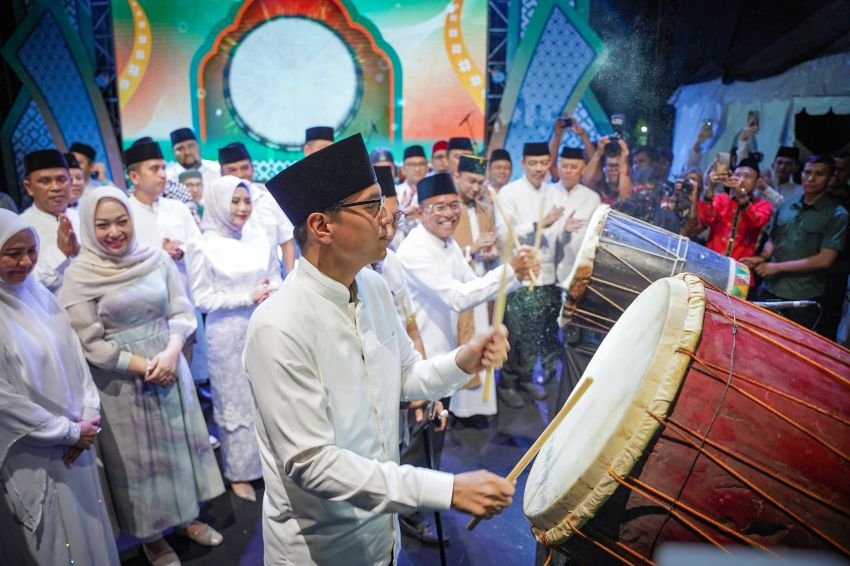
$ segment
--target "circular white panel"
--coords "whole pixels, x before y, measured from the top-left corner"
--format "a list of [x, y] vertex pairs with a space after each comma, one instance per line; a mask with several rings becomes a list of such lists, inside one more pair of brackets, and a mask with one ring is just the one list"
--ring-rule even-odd
[[300, 146], [304, 141], [305, 128], [317, 125], [339, 126], [346, 120], [357, 100], [358, 87], [357, 68], [351, 53], [343, 41], [327, 27], [314, 21], [300, 18], [277, 18], [254, 28], [240, 41], [230, 61], [227, 82], [231, 104], [247, 127], [260, 136], [272, 142], [288, 146]]

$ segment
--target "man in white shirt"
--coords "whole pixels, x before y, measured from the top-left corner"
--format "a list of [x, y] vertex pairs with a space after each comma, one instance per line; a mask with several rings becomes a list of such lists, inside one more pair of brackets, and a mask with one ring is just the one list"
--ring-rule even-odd
[[246, 229], [264, 234], [271, 247], [279, 246], [282, 260], [287, 274], [294, 268], [296, 254], [293, 238], [293, 226], [263, 184], [254, 181], [254, 169], [252, 161], [246, 147], [240, 142], [236, 142], [219, 149], [218, 154], [222, 175], [232, 175], [249, 182], [252, 186], [253, 212], [246, 225]]
[[166, 164], [159, 144], [147, 138], [142, 138], [129, 147], [124, 154], [127, 171], [132, 187], [130, 202], [135, 218], [135, 232], [139, 242], [152, 247], [162, 247], [175, 262], [186, 283], [186, 268], [184, 260], [184, 247], [188, 241], [200, 235], [200, 231], [187, 206], [181, 202], [162, 196], [166, 186]]
[[601, 198], [596, 192], [580, 183], [586, 167], [584, 152], [580, 148], [563, 147], [558, 160], [557, 169], [559, 179], [553, 188], [562, 193], [562, 203], [565, 209], [561, 221], [567, 230], [566, 223], [570, 223], [569, 229], [571, 236], [568, 243], [564, 246], [556, 248], [556, 281], [560, 283], [564, 282], [570, 274], [583, 239], [586, 225], [595, 210], [601, 203]]
[[[405, 269], [412, 298], [419, 306], [416, 317], [426, 351], [431, 356], [448, 352], [458, 346], [458, 314], [481, 305], [485, 308], [481, 331], [490, 326], [486, 317], [486, 302], [496, 298], [504, 271], [509, 282], [508, 291], [520, 288], [522, 280], [526, 280], [535, 264], [533, 250], [527, 246], [517, 250], [511, 262], [479, 276], [474, 272], [460, 248], [452, 237], [459, 222], [463, 206], [450, 174], [437, 173], [422, 180], [419, 185], [418, 196], [422, 214], [420, 225], [411, 232], [399, 248], [398, 256]], [[483, 403], [483, 385], [479, 379], [470, 388], [454, 393], [461, 396], [461, 407], [449, 409], [462, 418], [478, 415], [493, 415], [496, 411], [495, 395], [491, 397], [491, 403]]]
[[269, 189], [295, 226], [295, 236], [303, 253], [297, 268], [274, 295], [257, 308], [250, 322], [243, 357], [257, 408], [256, 422], [266, 487], [263, 510], [265, 564], [394, 564], [399, 550], [395, 513], [419, 509], [456, 509], [487, 517], [509, 505], [514, 489], [505, 479], [484, 471], [452, 474], [398, 465], [398, 413], [400, 400], [434, 399], [453, 391], [484, 365], [498, 366], [505, 356], [504, 329], [493, 330], [449, 354], [420, 360], [396, 315], [392, 297], [380, 275], [364, 267], [383, 258], [388, 244], [386, 226], [390, 221], [362, 137], [358, 134], [313, 154], [286, 169], [268, 182]]
[[334, 143], [334, 128], [327, 126], [315, 126], [305, 129], [305, 142], [302, 149], [305, 157]]
[[489, 161], [488, 174], [488, 186], [498, 192], [501, 188], [509, 182], [512, 174], [512, 160], [509, 152], [505, 149], [497, 148], [492, 151]]
[[416, 186], [428, 174], [428, 163], [424, 149], [421, 145], [412, 145], [404, 149], [402, 165], [401, 169], [405, 180], [396, 187], [400, 208], [404, 215], [403, 221], [391, 245], [394, 249], [398, 248], [406, 235], [416, 226], [420, 214], [418, 202], [416, 195]]
[[179, 182], [179, 175], [188, 170], [198, 170], [202, 175], [204, 184], [208, 186], [221, 176], [219, 163], [211, 160], [201, 159], [200, 148], [193, 130], [189, 128], [179, 128], [170, 133], [173, 153], [176, 161], [166, 169], [167, 179], [175, 183]]
[[60, 151], [50, 149], [36, 151], [26, 154], [24, 158], [25, 177], [22, 184], [33, 200], [33, 205], [19, 215], [33, 226], [39, 235], [39, 260], [34, 271], [35, 277], [51, 291], [55, 293], [61, 285], [64, 272], [72, 259], [79, 253], [80, 247], [77, 235], [79, 231], [79, 217], [77, 211], [67, 207], [70, 196], [71, 179], [66, 161]]
[[533, 244], [537, 225], [541, 223], [540, 271], [534, 291], [527, 290], [509, 295], [505, 313], [505, 324], [509, 328], [511, 347], [508, 361], [501, 372], [499, 396], [504, 404], [513, 408], [521, 408], [525, 403], [520, 393], [525, 393], [534, 400], [546, 399], [546, 391], [532, 380], [532, 374], [536, 361], [540, 356], [546, 382], [556, 373], [559, 348], [557, 319], [561, 305], [561, 290], [556, 286], [555, 265], [556, 250], [564, 246], [570, 238], [559, 221], [563, 217], [565, 205], [563, 192], [556, 189], [546, 182], [550, 166], [550, 151], [548, 142], [525, 143], [523, 150], [522, 165], [524, 172], [522, 177], [504, 186], [497, 196], [507, 219], [497, 213], [497, 226], [502, 246], [507, 241], [509, 224], [521, 243]]

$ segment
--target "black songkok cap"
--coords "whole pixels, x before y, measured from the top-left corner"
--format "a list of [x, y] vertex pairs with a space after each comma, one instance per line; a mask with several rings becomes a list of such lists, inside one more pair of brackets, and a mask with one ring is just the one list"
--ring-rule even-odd
[[500, 149], [494, 149], [491, 154], [490, 159], [490, 163], [502, 160], [511, 162], [511, 158], [510, 154], [507, 150], [499, 148]]
[[569, 147], [564, 147], [560, 153], [560, 158], [571, 159], [577, 159], [584, 160], [584, 155], [583, 150], [579, 148]]
[[403, 155], [403, 160], [407, 160], [408, 158], [419, 157], [426, 158], [424, 147], [420, 145], [413, 145], [405, 148]]
[[200, 171], [194, 169], [190, 169], [179, 173], [178, 178], [178, 183], [185, 183], [187, 180], [195, 178], [203, 180], [203, 177]]
[[74, 169], [81, 169], [80, 165], [73, 153], [69, 152], [64, 154], [65, 160], [69, 169], [73, 168]]
[[145, 136], [135, 141], [124, 153], [125, 165], [129, 167], [130, 165], [152, 159], [163, 159], [163, 154], [158, 143], [154, 142], [151, 137]]
[[91, 146], [80, 142], [72, 142], [68, 152], [75, 152], [84, 155], [91, 161], [95, 160], [96, 153], [95, 149]]
[[381, 188], [382, 195], [385, 197], [396, 197], [397, 193], [392, 171], [392, 167], [388, 166], [374, 166], [374, 170], [377, 178], [377, 181]]
[[295, 226], [302, 224], [311, 213], [324, 211], [348, 197], [377, 183], [376, 175], [371, 163], [361, 134], [355, 134], [318, 151], [295, 163], [282, 171], [267, 182], [266, 186], [286, 215]]
[[67, 169], [68, 165], [62, 153], [54, 149], [45, 149], [27, 153], [24, 157], [24, 161], [25, 177], [35, 171], [52, 168], [63, 168]]
[[523, 149], [523, 157], [530, 156], [548, 156], [550, 152], [549, 151], [549, 146], [547, 142], [529, 142], [524, 144]]
[[314, 140], [325, 140], [334, 142], [334, 131], [333, 127], [321, 126], [307, 128], [305, 131], [305, 143]]
[[455, 150], [467, 150], [472, 151], [473, 149], [472, 143], [469, 138], [461, 137], [453, 137], [449, 139], [447, 147], [448, 151]]
[[742, 167], [748, 167], [754, 170], [758, 176], [760, 173], [760, 166], [759, 161], [752, 157], [747, 157], [736, 164], [736, 169]]
[[443, 172], [441, 173], [436, 173], [421, 180], [417, 185], [417, 195], [420, 205], [424, 203], [427, 199], [444, 194], [458, 194], [450, 173]]
[[780, 146], [777, 152], [776, 157], [784, 157], [793, 159], [795, 162], [799, 161], [799, 148], [786, 146]]
[[240, 142], [234, 142], [219, 149], [218, 154], [218, 160], [221, 165], [232, 163], [244, 160], [251, 160], [250, 156], [244, 144]]
[[392, 163], [395, 163], [393, 154], [389, 149], [384, 147], [380, 147], [372, 150], [372, 151], [369, 155], [372, 164], [378, 163], [382, 161], [388, 161]]
[[487, 160], [482, 157], [471, 155], [462, 155], [459, 157], [458, 172], [469, 172], [482, 175], [486, 175]]
[[192, 129], [188, 128], [180, 128], [171, 132], [170, 134], [172, 146], [184, 141], [189, 140], [193, 140], [198, 141]]

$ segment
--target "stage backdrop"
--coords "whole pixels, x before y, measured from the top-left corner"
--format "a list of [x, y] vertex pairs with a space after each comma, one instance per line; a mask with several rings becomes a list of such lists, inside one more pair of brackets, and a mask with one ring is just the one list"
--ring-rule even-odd
[[472, 136], [479, 144], [483, 138], [486, 77], [487, 0], [425, 0], [398, 2], [377, 0], [210, 0], [200, 3], [190, 0], [154, 1], [112, 0], [124, 146], [146, 134], [161, 142], [166, 153], [170, 150], [169, 131], [186, 125], [195, 128], [205, 158], [216, 159], [218, 148], [233, 141], [243, 141], [251, 152], [259, 179], [267, 179], [288, 163], [301, 158], [304, 128], [314, 125], [334, 126], [337, 139], [361, 131], [370, 147], [389, 146], [400, 160], [402, 147], [416, 142], [429, 146], [435, 140], [458, 135]]

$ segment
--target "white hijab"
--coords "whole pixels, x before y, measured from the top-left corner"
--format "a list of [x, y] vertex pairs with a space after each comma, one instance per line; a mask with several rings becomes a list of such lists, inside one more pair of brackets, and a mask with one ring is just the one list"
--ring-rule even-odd
[[[148, 274], [170, 260], [168, 254], [163, 250], [139, 244], [136, 237], [135, 221], [128, 197], [118, 188], [111, 186], [103, 186], [92, 190], [81, 199], [80, 210], [80, 227], [82, 239], [81, 252], [70, 264], [64, 273], [62, 286], [58, 294], [60, 304], [65, 308], [99, 298]], [[115, 199], [123, 205], [134, 227], [132, 238], [126, 250], [120, 255], [116, 255], [98, 241], [95, 234], [95, 214], [98, 203], [105, 198]]]
[[[26, 435], [43, 427], [56, 416], [64, 416], [75, 422], [82, 418], [86, 382], [92, 379], [77, 336], [66, 315], [51, 292], [31, 275], [21, 284], [11, 285], [0, 279], [0, 372], [0, 466], [4, 463], [13, 444]], [[42, 462], [31, 462], [27, 485], [34, 487], [12, 495], [13, 500], [19, 502], [19, 517], [29, 526], [37, 525], [40, 520], [41, 502], [45, 496], [42, 488], [46, 483], [46, 469]], [[39, 242], [35, 229], [12, 212], [0, 208], [0, 249], [12, 236], [29, 229]]]
[[230, 207], [235, 190], [240, 187], [245, 189], [253, 202], [255, 196], [250, 183], [231, 175], [227, 175], [219, 178], [212, 182], [209, 187], [205, 187], [204, 200], [204, 213], [201, 224], [202, 231], [212, 231], [226, 237], [240, 239], [242, 235], [242, 226], [238, 226], [233, 222]]

